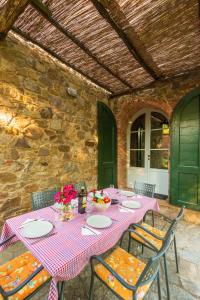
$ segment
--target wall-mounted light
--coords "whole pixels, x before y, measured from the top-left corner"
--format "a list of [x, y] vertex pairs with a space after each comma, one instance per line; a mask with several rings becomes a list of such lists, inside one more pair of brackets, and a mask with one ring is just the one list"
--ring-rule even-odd
[[169, 124], [167, 123], [163, 123], [162, 126], [162, 134], [165, 135], [169, 135]]

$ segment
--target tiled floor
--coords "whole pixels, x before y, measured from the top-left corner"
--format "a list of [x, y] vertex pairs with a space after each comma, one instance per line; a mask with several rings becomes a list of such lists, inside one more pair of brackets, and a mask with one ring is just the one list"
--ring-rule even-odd
[[[177, 240], [179, 256], [180, 272], [178, 275], [175, 270], [174, 252], [172, 246], [169, 250], [168, 254], [169, 276], [171, 295], [171, 300], [195, 300], [200, 299], [200, 225], [196, 225], [181, 221], [177, 229]], [[65, 284], [65, 300], [86, 300], [88, 294], [90, 278], [90, 268], [86, 267], [79, 276]], [[117, 298], [101, 284], [96, 279], [94, 296], [94, 300], [113, 300]], [[0, 264], [24, 251], [24, 247], [19, 243], [12, 246], [7, 250], [0, 254]], [[45, 289], [41, 290], [39, 294], [32, 299], [42, 300], [47, 298], [48, 286]], [[146, 299], [151, 300], [158, 299], [156, 283], [151, 292]], [[162, 299], [166, 300], [166, 295], [164, 278], [161, 278], [162, 294]], [[162, 209], [172, 216], [174, 212], [173, 208], [166, 208], [161, 206]], [[163, 224], [161, 220], [157, 218], [157, 225], [162, 226]], [[145, 250], [144, 257], [150, 254]], [[135, 246], [133, 252], [140, 250]], [[163, 274], [163, 266], [161, 266], [162, 275]], [[126, 247], [125, 242], [123, 247]]]

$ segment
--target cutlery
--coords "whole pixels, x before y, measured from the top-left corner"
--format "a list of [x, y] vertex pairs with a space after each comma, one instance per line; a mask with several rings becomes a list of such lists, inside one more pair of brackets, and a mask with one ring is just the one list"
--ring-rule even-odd
[[54, 207], [50, 206], [49, 208], [53, 210], [54, 212], [58, 213], [58, 212]]
[[111, 220], [119, 222], [120, 221], [111, 217], [109, 217]]
[[119, 205], [119, 207], [127, 211], [128, 212], [133, 212], [133, 210], [125, 207], [121, 205]]
[[42, 218], [40, 219], [33, 219], [24, 223], [20, 226], [19, 225], [18, 229], [24, 228], [27, 224], [28, 225], [33, 222], [38, 221], [42, 221], [46, 220]]
[[32, 245], [37, 243], [40, 242], [40, 241], [50, 237], [57, 234], [57, 232], [52, 232], [54, 233], [51, 233], [45, 236], [37, 238], [38, 239], [30, 243]]
[[97, 235], [97, 232], [96, 231], [92, 231], [94, 230], [89, 227], [85, 225], [83, 225], [82, 228], [86, 228], [87, 229], [96, 235]]

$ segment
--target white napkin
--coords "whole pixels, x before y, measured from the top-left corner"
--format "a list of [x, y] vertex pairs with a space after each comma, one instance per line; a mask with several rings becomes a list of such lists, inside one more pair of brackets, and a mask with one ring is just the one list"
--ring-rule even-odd
[[135, 210], [130, 209], [126, 208], [123, 208], [119, 207], [119, 211], [122, 212], [126, 212], [127, 213], [132, 212], [130, 213], [135, 213]]
[[81, 230], [82, 235], [98, 235], [102, 234], [98, 231], [94, 229], [86, 226], [87, 227], [82, 227]]

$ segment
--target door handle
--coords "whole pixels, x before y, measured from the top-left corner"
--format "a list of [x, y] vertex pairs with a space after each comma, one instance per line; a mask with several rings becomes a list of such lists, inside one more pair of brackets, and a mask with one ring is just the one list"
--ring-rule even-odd
[[150, 155], [148, 155], [148, 160], [150, 160]]

